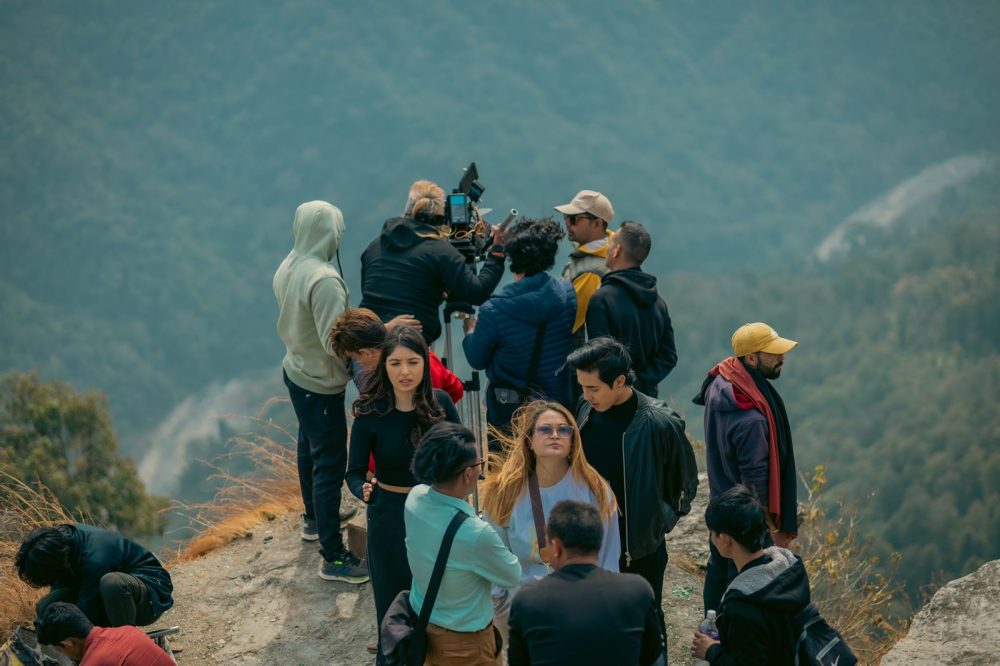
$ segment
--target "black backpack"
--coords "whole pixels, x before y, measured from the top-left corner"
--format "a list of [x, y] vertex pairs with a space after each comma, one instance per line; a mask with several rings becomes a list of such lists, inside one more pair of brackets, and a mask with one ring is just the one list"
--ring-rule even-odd
[[839, 632], [828, 624], [813, 604], [809, 604], [793, 618], [800, 630], [795, 649], [795, 666], [856, 666], [858, 660]]

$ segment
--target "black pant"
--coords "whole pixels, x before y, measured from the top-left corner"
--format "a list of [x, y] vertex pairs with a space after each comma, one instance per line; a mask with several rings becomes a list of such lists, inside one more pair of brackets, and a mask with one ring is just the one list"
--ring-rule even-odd
[[[720, 610], [722, 597], [730, 584], [738, 574], [736, 567], [732, 560], [722, 557], [709, 538], [710, 555], [706, 567], [706, 575], [703, 590], [703, 609], [706, 614], [708, 610]], [[765, 538], [765, 547], [773, 546], [773, 541], [768, 533]]]
[[297, 457], [298, 473], [306, 517], [316, 519], [321, 553], [325, 559], [331, 560], [344, 550], [340, 529], [341, 488], [346, 474], [347, 456], [347, 435], [344, 393], [329, 395], [307, 391], [296, 385], [283, 373], [284, 380], [299, 423]]
[[[367, 558], [376, 608], [378, 628], [397, 593], [411, 588], [412, 576], [407, 559], [405, 540], [404, 507], [407, 495], [375, 488], [367, 509]], [[380, 649], [377, 663], [383, 663]]]
[[620, 557], [620, 572], [640, 575], [649, 583], [653, 590], [656, 603], [656, 610], [661, 627], [664, 646], [666, 646], [667, 633], [664, 614], [662, 608], [662, 594], [665, 571], [668, 561], [668, 556], [665, 541], [654, 552], [644, 557], [632, 560], [630, 565], [626, 565], [626, 558], [624, 551]]
[[[123, 572], [111, 572], [100, 577], [99, 588], [105, 617], [90, 617], [91, 622], [99, 626], [117, 627], [122, 626], [143, 626], [151, 624], [159, 617], [153, 610], [146, 585], [136, 577]], [[39, 619], [50, 604], [56, 602], [77, 603], [77, 589], [57, 588], [42, 597], [36, 604], [36, 615]]]

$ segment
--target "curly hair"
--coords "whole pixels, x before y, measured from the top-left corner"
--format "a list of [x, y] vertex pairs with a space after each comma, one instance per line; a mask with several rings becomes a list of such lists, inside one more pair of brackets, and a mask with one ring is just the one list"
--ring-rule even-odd
[[428, 485], [447, 482], [455, 478], [471, 464], [475, 462], [479, 454], [475, 437], [471, 430], [459, 424], [443, 421], [431, 427], [418, 444], [411, 463], [411, 470], [417, 480]]
[[505, 250], [510, 259], [510, 271], [528, 276], [547, 271], [554, 265], [555, 257], [559, 247], [559, 242], [565, 235], [562, 226], [551, 217], [536, 219], [522, 217], [512, 224], [506, 235]]
[[353, 416], [373, 414], [380, 418], [388, 415], [395, 407], [395, 395], [386, 367], [387, 359], [398, 347], [402, 346], [420, 355], [424, 361], [421, 380], [415, 391], [413, 399], [416, 418], [416, 426], [411, 433], [410, 440], [415, 447], [425, 432], [434, 424], [444, 418], [444, 412], [435, 399], [430, 374], [430, 365], [428, 349], [423, 337], [416, 329], [408, 326], [402, 326], [388, 333], [381, 347], [377, 368], [365, 389], [353, 405]]
[[491, 432], [502, 444], [501, 465], [492, 464], [496, 459], [491, 460], [490, 469], [483, 487], [483, 510], [495, 524], [507, 526], [516, 503], [527, 491], [527, 479], [536, 466], [536, 457], [531, 448], [532, 439], [537, 421], [547, 411], [557, 412], [574, 428], [568, 454], [570, 470], [576, 480], [587, 487], [595, 497], [598, 509], [603, 519], [608, 520], [617, 512], [615, 499], [607, 483], [585, 458], [578, 426], [573, 416], [563, 405], [553, 401], [535, 400], [518, 409], [512, 420], [509, 434], [502, 429], [491, 428]]

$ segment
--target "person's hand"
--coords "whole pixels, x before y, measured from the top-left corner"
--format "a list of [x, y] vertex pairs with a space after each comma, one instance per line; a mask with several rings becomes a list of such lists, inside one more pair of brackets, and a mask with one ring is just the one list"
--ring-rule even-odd
[[708, 649], [713, 645], [721, 643], [719, 641], [715, 640], [706, 635], [696, 631], [692, 642], [691, 653], [694, 658], [705, 660]]
[[463, 320], [463, 329], [466, 335], [470, 334], [474, 331], [477, 319], [475, 315], [471, 315]]
[[503, 245], [505, 241], [504, 235], [499, 225], [489, 225], [491, 229], [491, 245]]
[[372, 477], [371, 481], [363, 484], [362, 489], [363, 500], [366, 504], [369, 502], [374, 488], [377, 484], [377, 479], [374, 477]]
[[396, 328], [402, 326], [407, 326], [415, 328], [418, 332], [422, 332], [422, 325], [419, 320], [415, 318], [413, 314], [402, 314], [395, 317], [385, 324], [386, 331], [391, 331]]

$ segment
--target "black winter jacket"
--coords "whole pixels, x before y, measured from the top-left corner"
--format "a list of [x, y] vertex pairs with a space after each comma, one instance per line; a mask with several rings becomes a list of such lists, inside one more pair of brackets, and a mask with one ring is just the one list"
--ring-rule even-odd
[[439, 232], [436, 228], [409, 218], [393, 218], [386, 222], [380, 235], [367, 248], [361, 258], [362, 307], [370, 308], [385, 322], [401, 314], [412, 314], [422, 323], [424, 339], [430, 344], [441, 335], [442, 326], [438, 310], [446, 295], [453, 300], [479, 305], [491, 295], [503, 275], [505, 258], [491, 253], [477, 276], [459, 252], [445, 239], [431, 237]]
[[[635, 414], [620, 443], [623, 458], [625, 498], [619, 498], [619, 507], [623, 514], [623, 552], [629, 560], [636, 560], [651, 554], [663, 543], [666, 533], [670, 531], [681, 517], [689, 513], [698, 485], [698, 471], [693, 449], [685, 433], [685, 424], [679, 415], [662, 401], [635, 391], [638, 401]], [[591, 404], [581, 398], [577, 410], [577, 420], [582, 431], [585, 427], [592, 411]]]
[[613, 271], [602, 276], [601, 286], [591, 298], [586, 315], [587, 334], [590, 339], [606, 335], [617, 339], [628, 348], [637, 377], [635, 388], [652, 397], [658, 397], [658, 385], [676, 365], [677, 357], [672, 326], [666, 303], [657, 293], [657, 278], [636, 267]]
[[808, 578], [802, 561], [786, 549], [772, 547], [766, 549], [764, 555], [748, 564], [731, 583], [723, 597], [717, 620], [721, 644], [712, 646], [707, 653], [707, 659], [711, 665], [748, 665], [790, 666], [795, 663], [795, 648], [800, 626], [794, 617], [810, 603], [810, 594]]
[[132, 575], [145, 583], [153, 611], [157, 617], [172, 606], [172, 582], [169, 574], [154, 555], [137, 543], [115, 532], [83, 524], [59, 526], [71, 531], [73, 542], [70, 555], [70, 564], [76, 579], [73, 584], [61, 583], [53, 585], [53, 589], [73, 589], [77, 593], [73, 602], [96, 626], [110, 626], [100, 592], [100, 580], [103, 575], [113, 572], [120, 572]]

